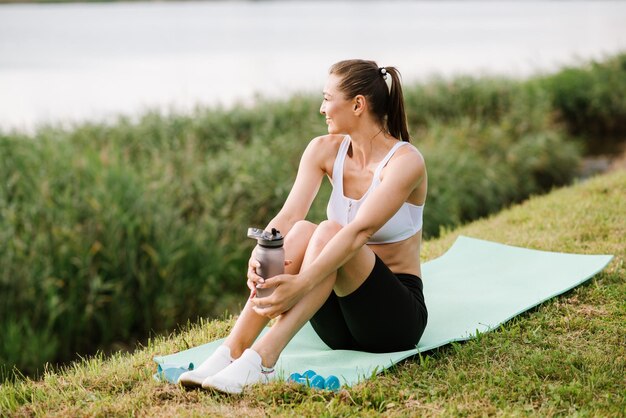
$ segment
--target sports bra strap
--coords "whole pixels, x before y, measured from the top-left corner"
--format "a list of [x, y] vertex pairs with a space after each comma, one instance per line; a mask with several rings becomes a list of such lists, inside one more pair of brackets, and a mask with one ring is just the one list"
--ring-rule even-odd
[[341, 143], [337, 153], [333, 167], [332, 179], [333, 181], [333, 187], [339, 188], [342, 194], [343, 192], [343, 168], [345, 159], [350, 143], [350, 138], [347, 134]]
[[397, 143], [396, 143], [381, 162], [376, 169], [375, 173], [374, 174], [374, 180], [379, 181], [380, 179], [380, 174], [382, 170], [386, 165], [397, 150], [398, 149], [409, 142], [401, 141]]

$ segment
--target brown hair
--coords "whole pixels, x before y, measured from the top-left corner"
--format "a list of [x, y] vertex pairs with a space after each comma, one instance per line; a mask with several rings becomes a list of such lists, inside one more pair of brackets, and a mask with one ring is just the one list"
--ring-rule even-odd
[[361, 94], [365, 97], [374, 115], [382, 127], [387, 129], [390, 135], [403, 141], [410, 142], [404, 108], [403, 94], [400, 82], [400, 72], [394, 67], [385, 67], [388, 77], [392, 76], [392, 84], [391, 91], [389, 91], [381, 69], [374, 61], [356, 59], [339, 61], [330, 67], [329, 74], [335, 74], [341, 78], [338, 88], [349, 100]]

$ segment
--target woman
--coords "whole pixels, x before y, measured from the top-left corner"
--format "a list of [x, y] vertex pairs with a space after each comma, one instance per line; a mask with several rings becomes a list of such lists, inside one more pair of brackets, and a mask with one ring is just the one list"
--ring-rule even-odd
[[[186, 386], [200, 385], [230, 393], [240, 393], [246, 386], [270, 381], [275, 375], [273, 368], [285, 346], [308, 320], [321, 338], [330, 348], [382, 352], [406, 350], [416, 347], [426, 325], [427, 315], [422, 292], [420, 260], [422, 213], [427, 191], [427, 177], [423, 156], [409, 142], [399, 72], [393, 67], [381, 68], [373, 61], [349, 60], [336, 63], [330, 69], [320, 113], [325, 116], [329, 134], [312, 140], [303, 154], [295, 183], [282, 209], [265, 229], [275, 228], [285, 234], [285, 274], [265, 279], [255, 274], [260, 265], [252, 253], [247, 274], [251, 295], [228, 338], [199, 368], [181, 375], [179, 382]], [[304, 220], [325, 174], [334, 186], [327, 211], [328, 220], [316, 225]], [[256, 297], [256, 288], [274, 288], [272, 295], [262, 298]], [[265, 335], [255, 340], [271, 318], [278, 318]]]

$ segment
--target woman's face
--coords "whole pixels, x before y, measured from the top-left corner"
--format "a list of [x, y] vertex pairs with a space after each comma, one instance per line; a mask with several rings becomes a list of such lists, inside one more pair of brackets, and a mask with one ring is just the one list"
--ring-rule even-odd
[[320, 113], [325, 115], [329, 134], [343, 134], [348, 133], [355, 117], [353, 111], [353, 104], [351, 100], [347, 100], [344, 96], [338, 89], [338, 85], [341, 79], [332, 73], [329, 77], [323, 91], [323, 100], [320, 109]]

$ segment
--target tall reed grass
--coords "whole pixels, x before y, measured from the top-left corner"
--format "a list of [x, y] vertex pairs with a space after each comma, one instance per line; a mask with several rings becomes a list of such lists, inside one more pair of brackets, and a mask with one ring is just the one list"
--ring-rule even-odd
[[587, 151], [596, 153], [610, 151], [626, 140], [626, 75], [626, 54], [621, 54], [600, 62], [594, 61], [583, 63], [579, 66], [566, 68], [555, 74], [547, 76], [540, 80], [542, 86], [550, 95], [552, 105], [558, 112], [558, 120], [565, 124], [570, 134], [585, 138]]

